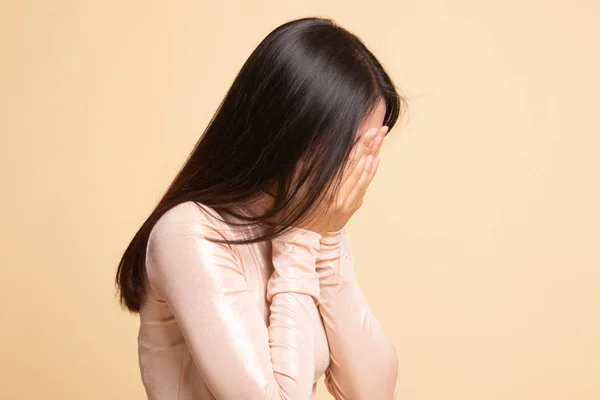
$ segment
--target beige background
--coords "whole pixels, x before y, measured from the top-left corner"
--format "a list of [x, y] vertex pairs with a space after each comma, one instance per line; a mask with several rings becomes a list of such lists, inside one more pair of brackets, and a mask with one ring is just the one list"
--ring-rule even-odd
[[[10, 399], [144, 399], [137, 363], [137, 318], [120, 311], [113, 297], [113, 276], [121, 252], [177, 171], [247, 56], [270, 30], [289, 19], [307, 15], [330, 16], [362, 37], [410, 99], [411, 119], [385, 142], [380, 170], [364, 206], [349, 227], [360, 280], [371, 305], [398, 348], [402, 378], [399, 399], [512, 399], [600, 399], [600, 107], [600, 4], [592, 0], [425, 1], [321, 2], [242, 1], [230, 2], [174, 1], [2, 1], [0, 11], [0, 143], [2, 276], [0, 280], [0, 397]], [[321, 384], [319, 399], [329, 398]]]

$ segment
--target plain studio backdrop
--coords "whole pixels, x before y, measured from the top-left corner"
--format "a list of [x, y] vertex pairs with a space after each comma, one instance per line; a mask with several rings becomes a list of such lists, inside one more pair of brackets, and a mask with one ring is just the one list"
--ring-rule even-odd
[[[468, 0], [342, 1], [5, 1], [0, 7], [0, 170], [2, 192], [0, 203], [2, 257], [0, 285], [0, 383], [3, 399], [145, 399], [137, 363], [137, 318], [121, 311], [114, 297], [113, 276], [122, 251], [185, 160], [246, 58], [267, 33], [283, 22], [306, 15], [327, 16], [359, 35], [385, 66], [409, 100], [411, 116], [384, 141], [381, 166], [363, 206], [348, 227], [356, 261], [357, 274], [371, 306], [397, 347], [402, 377], [398, 399], [433, 400], [591, 400], [600, 399], [600, 30], [600, 3], [592, 0], [511, 0], [500, 2]], [[322, 383], [317, 398], [330, 399]]]

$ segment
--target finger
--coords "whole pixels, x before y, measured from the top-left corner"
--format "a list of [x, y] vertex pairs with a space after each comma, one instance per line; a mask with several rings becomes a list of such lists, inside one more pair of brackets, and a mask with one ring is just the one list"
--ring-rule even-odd
[[360, 206], [362, 198], [364, 197], [366, 189], [368, 182], [368, 178], [371, 172], [372, 166], [372, 157], [371, 160], [365, 168], [358, 182], [353, 187], [346, 199], [347, 204], [351, 205], [356, 208], [357, 203]]
[[360, 137], [355, 145], [354, 145], [350, 155], [350, 160], [349, 169], [355, 168], [360, 158], [363, 154], [368, 152], [378, 132], [379, 131], [375, 128], [370, 129]]
[[372, 146], [370, 150], [370, 154], [374, 156], [378, 156], [379, 152], [381, 148], [383, 138], [377, 135], [373, 141], [373, 142]]
[[358, 199], [363, 197], [367, 186], [373, 163], [373, 156], [369, 155], [366, 161], [365, 167], [355, 185], [353, 185], [351, 190], [348, 195], [347, 200], [348, 204], [354, 204]]
[[387, 133], [389, 128], [386, 126], [382, 126], [378, 131], [375, 137], [372, 142], [372, 144], [370, 150], [372, 155], [376, 156], [378, 155], [382, 145], [382, 143], [386, 133]]
[[362, 140], [367, 149], [371, 146], [373, 140], [376, 136], [378, 133], [378, 129], [376, 128], [370, 128], [364, 133], [360, 136], [360, 140]]
[[380, 129], [380, 131], [378, 132], [383, 139], [389, 131], [389, 126], [385, 125], [383, 125]]
[[378, 169], [380, 158], [377, 156], [375, 156], [373, 160], [373, 164], [371, 168], [370, 174], [368, 180], [367, 187], [370, 186], [371, 183]]
[[368, 160], [368, 155], [364, 154], [361, 158], [354, 169], [351, 172], [343, 183], [344, 193], [349, 193], [359, 180], [361, 176], [365, 166]]
[[374, 136], [372, 141], [371, 141], [369, 145], [369, 149], [372, 149], [376, 138], [383, 135], [381, 135], [381, 129], [383, 128], [379, 127], [381, 128], [372, 128], [377, 130]]
[[372, 143], [376, 136], [378, 132], [377, 128], [371, 128], [364, 134], [359, 138], [357, 142], [354, 146], [350, 154], [349, 158], [349, 162], [344, 171], [342, 179], [342, 184], [346, 182], [356, 168], [363, 154], [368, 154], [372, 145]]
[[389, 126], [383, 126], [378, 133], [373, 142], [371, 155], [372, 154], [374, 158], [373, 165], [371, 172], [371, 176], [370, 176], [368, 185], [369, 185], [377, 171], [380, 159], [379, 157], [379, 153], [381, 149], [384, 137], [389, 130]]

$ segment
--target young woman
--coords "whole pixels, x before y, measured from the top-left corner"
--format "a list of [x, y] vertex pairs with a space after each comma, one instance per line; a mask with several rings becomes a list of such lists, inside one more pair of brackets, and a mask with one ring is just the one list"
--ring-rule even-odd
[[324, 373], [327, 390], [337, 399], [394, 399], [398, 383], [398, 363], [395, 349], [371, 311], [356, 280], [350, 245], [343, 227], [359, 206], [377, 169], [382, 141], [404, 110], [404, 102], [383, 67], [358, 38], [329, 19], [303, 18], [280, 25], [259, 44], [242, 68], [214, 116], [180, 172], [128, 246], [120, 262], [116, 278], [123, 306], [140, 315], [139, 360], [142, 378], [149, 399], [298, 400], [315, 399], [315, 383]]

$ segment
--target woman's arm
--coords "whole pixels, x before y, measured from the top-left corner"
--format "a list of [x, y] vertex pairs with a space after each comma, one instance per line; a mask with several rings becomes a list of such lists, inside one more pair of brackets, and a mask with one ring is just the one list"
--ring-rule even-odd
[[210, 391], [219, 400], [239, 399], [266, 400], [305, 400], [310, 398], [314, 379], [315, 360], [314, 339], [309, 314], [319, 297], [318, 275], [314, 269], [321, 235], [308, 230], [294, 229], [273, 240], [273, 262], [276, 270], [268, 283], [267, 295], [271, 303], [270, 323], [268, 328], [245, 279], [244, 272], [232, 248], [225, 244], [217, 244], [205, 239], [203, 235], [222, 238], [222, 227], [201, 208], [179, 206], [163, 216], [152, 231], [148, 244], [147, 263], [148, 278], [153, 286], [167, 301], [183, 334], [193, 360]]
[[349, 240], [344, 229], [326, 234], [322, 237], [320, 252], [317, 262], [317, 269], [320, 279], [320, 298], [319, 309], [323, 319], [330, 347], [331, 363], [327, 371], [325, 380], [328, 391], [338, 400], [363, 400], [367, 399], [390, 400], [395, 398], [399, 380], [398, 375], [398, 360], [394, 346], [384, 332], [380, 324], [373, 314], [356, 279]]

